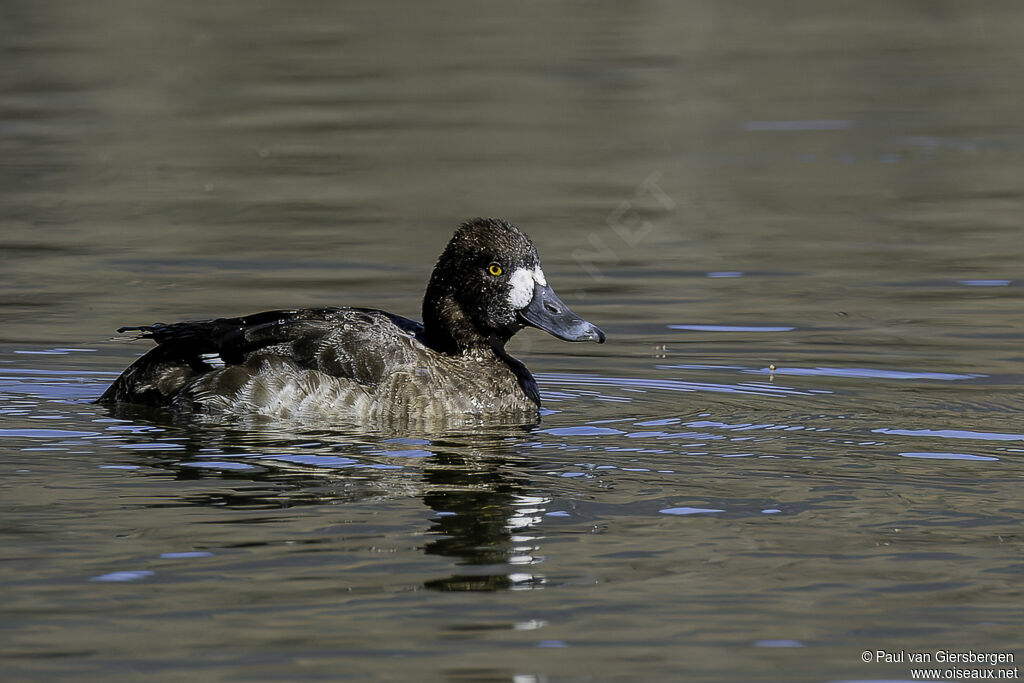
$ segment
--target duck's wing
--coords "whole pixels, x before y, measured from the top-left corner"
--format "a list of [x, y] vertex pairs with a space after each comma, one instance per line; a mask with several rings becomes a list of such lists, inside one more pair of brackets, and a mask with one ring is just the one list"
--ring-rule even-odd
[[169, 403], [185, 387], [200, 378], [234, 380], [255, 370], [254, 365], [262, 359], [270, 358], [287, 363], [298, 369], [317, 370], [336, 377], [351, 379], [362, 384], [373, 384], [387, 371], [388, 365], [410, 360], [422, 331], [422, 325], [414, 321], [377, 310], [350, 308], [318, 308], [268, 311], [248, 316], [120, 328], [119, 332], [138, 331], [137, 338], [153, 339], [158, 345], [133, 363], [100, 397], [99, 402], [126, 402], [162, 405]]

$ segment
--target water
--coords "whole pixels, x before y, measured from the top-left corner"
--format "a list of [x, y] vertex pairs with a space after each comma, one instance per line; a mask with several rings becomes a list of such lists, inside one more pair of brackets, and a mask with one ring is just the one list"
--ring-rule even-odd
[[[501, 17], [475, 4], [324, 5], [300, 11], [285, 3], [189, 5], [57, 2], [4, 8], [0, 31], [0, 202], [0, 459], [2, 511], [0, 666], [6, 679], [299, 680], [909, 680], [911, 664], [862, 663], [862, 650], [1011, 652], [1022, 658], [1022, 308], [1019, 66], [1024, 10], [1014, 5], [652, 3], [508, 5]], [[308, 305], [369, 305], [416, 317], [429, 269], [455, 224], [471, 215], [502, 215], [521, 225], [538, 244], [549, 280], [572, 307], [609, 333], [607, 345], [567, 345], [528, 329], [511, 344], [537, 375], [548, 411], [540, 425], [413, 435], [289, 426], [176, 422], [144, 411], [113, 411], [90, 403], [145, 346], [106, 341], [117, 326]]]

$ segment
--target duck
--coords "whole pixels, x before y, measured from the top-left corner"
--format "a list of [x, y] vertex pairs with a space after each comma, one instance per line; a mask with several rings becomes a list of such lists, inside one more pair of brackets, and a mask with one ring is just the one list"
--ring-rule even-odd
[[150, 339], [157, 344], [123, 371], [97, 401], [104, 404], [137, 404], [172, 409], [178, 413], [239, 416], [324, 422], [386, 421], [391, 424], [427, 423], [462, 417], [539, 421], [541, 401], [537, 383], [525, 364], [506, 352], [506, 343], [524, 327], [535, 327], [567, 342], [606, 342], [603, 330], [574, 313], [547, 282], [536, 247], [522, 230], [502, 218], [474, 218], [459, 225], [434, 266], [422, 302], [422, 322], [372, 308], [328, 307], [265, 311], [247, 316], [120, 327], [117, 333], [135, 332], [129, 340]]

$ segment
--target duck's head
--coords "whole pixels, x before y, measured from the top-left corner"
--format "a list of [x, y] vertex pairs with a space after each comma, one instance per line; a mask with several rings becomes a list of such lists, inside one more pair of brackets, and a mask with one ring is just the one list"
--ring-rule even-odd
[[439, 350], [458, 352], [483, 344], [503, 344], [524, 326], [533, 326], [564, 340], [605, 342], [605, 334], [598, 328], [574, 313], [555, 293], [545, 278], [536, 249], [528, 237], [514, 225], [500, 219], [478, 218], [466, 222], [457, 229], [435, 266], [423, 303], [423, 315], [427, 338]]

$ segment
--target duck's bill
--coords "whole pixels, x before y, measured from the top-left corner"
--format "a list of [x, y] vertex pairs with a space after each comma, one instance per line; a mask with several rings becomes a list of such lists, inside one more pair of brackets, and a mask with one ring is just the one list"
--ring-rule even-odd
[[533, 298], [529, 304], [518, 312], [523, 323], [538, 328], [558, 338], [568, 341], [592, 341], [603, 343], [606, 337], [602, 330], [575, 314], [565, 303], [561, 301], [550, 286], [535, 283]]

